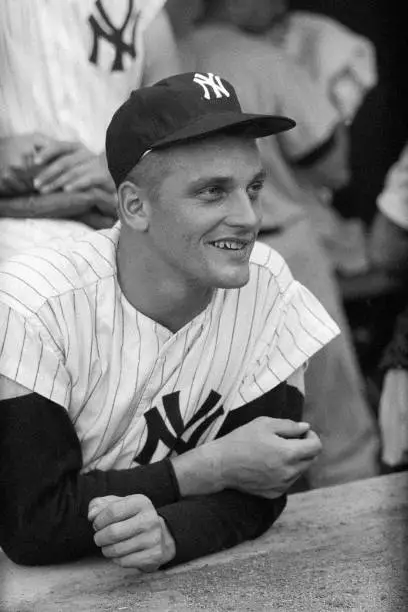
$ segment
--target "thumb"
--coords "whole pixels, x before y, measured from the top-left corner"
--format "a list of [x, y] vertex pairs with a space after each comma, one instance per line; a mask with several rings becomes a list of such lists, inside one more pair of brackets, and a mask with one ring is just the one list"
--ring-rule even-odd
[[288, 419], [271, 419], [271, 423], [270, 426], [272, 430], [276, 435], [286, 438], [297, 438], [302, 436], [307, 433], [310, 429], [310, 424], [305, 422], [298, 422]]
[[93, 521], [98, 514], [102, 510], [110, 503], [121, 498], [113, 495], [105, 496], [104, 497], [94, 498], [90, 501], [88, 508], [88, 520]]

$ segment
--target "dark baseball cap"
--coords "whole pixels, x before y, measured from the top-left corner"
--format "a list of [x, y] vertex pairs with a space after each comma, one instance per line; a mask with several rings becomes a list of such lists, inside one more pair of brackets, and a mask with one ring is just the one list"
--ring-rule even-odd
[[132, 91], [129, 97], [114, 114], [106, 132], [106, 153], [108, 166], [116, 187], [122, 182], [130, 171], [148, 151], [162, 148], [187, 141], [221, 133], [240, 135], [254, 139], [271, 135], [291, 129], [295, 126], [295, 121], [289, 118], [280, 116], [243, 113], [234, 88], [226, 79], [212, 73], [200, 73], [190, 72], [169, 77], [158, 82], [151, 86]]

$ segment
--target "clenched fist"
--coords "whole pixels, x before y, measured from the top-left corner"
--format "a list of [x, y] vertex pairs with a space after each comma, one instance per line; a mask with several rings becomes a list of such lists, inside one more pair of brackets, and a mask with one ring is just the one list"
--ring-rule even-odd
[[284, 494], [308, 467], [321, 451], [321, 443], [316, 433], [310, 430], [309, 424], [295, 422], [288, 419], [277, 419], [266, 417], [260, 417], [221, 438], [214, 443], [215, 456], [218, 460], [220, 467], [220, 476], [224, 488], [231, 488], [267, 498], [274, 498]]
[[171, 459], [182, 496], [196, 495], [213, 493], [225, 489], [234, 489], [271, 499], [277, 498], [287, 491], [320, 453], [322, 446], [317, 434], [311, 430], [309, 424], [295, 422], [288, 419], [278, 419], [267, 417], [259, 417], [228, 434]]
[[88, 519], [92, 521], [95, 532], [94, 541], [101, 548], [103, 555], [122, 567], [132, 567], [144, 572], [155, 572], [159, 567], [173, 559], [176, 551], [174, 541], [164, 521], [157, 513], [149, 498], [145, 496], [136, 494], [124, 497], [109, 496], [91, 499], [88, 511]]

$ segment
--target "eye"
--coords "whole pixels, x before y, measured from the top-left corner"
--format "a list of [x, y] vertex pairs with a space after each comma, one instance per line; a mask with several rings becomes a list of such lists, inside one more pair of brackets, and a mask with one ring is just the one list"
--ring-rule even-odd
[[218, 185], [210, 185], [198, 191], [198, 197], [206, 201], [216, 201], [222, 198], [225, 194], [225, 190], [222, 186]]
[[253, 201], [257, 199], [264, 186], [264, 180], [257, 180], [249, 185], [247, 189], [248, 197]]

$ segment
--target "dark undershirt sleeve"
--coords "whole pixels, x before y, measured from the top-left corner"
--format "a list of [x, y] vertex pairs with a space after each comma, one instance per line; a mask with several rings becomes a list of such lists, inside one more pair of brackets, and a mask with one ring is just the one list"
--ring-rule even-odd
[[[166, 567], [189, 561], [202, 556], [232, 547], [246, 540], [256, 538], [267, 530], [281, 514], [286, 504], [286, 495], [270, 500], [233, 490], [225, 490], [211, 495], [190, 497], [159, 509], [158, 513], [163, 517], [176, 543], [176, 556]], [[278, 387], [253, 401], [229, 413], [219, 433], [220, 437], [260, 416], [268, 416], [276, 418], [290, 418], [298, 422], [301, 418], [303, 407], [303, 395], [294, 387], [281, 383]]]
[[8, 556], [15, 562], [29, 565], [58, 563], [92, 554], [99, 554], [99, 548], [94, 544], [92, 527], [87, 518], [88, 504], [92, 498], [107, 495], [123, 496], [138, 493], [147, 495], [157, 507], [177, 501], [179, 497], [178, 484], [171, 462], [167, 459], [153, 464], [122, 470], [99, 471], [95, 470], [81, 475], [82, 459], [80, 444], [73, 426], [65, 410], [60, 406], [35, 393], [21, 397], [0, 401], [0, 544]]

